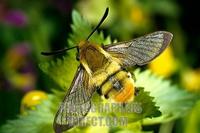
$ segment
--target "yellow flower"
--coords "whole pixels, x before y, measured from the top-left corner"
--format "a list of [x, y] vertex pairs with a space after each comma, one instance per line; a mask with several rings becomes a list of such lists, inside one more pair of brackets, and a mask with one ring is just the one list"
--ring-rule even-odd
[[142, 21], [143, 23], [145, 16], [144, 18], [144, 14], [140, 7], [135, 7], [131, 9], [131, 19], [133, 22], [133, 23], [137, 24], [141, 24]]
[[21, 113], [24, 114], [25, 114], [28, 109], [34, 109], [36, 105], [40, 104], [42, 100], [48, 99], [47, 98], [47, 94], [45, 92], [38, 90], [35, 90], [31, 91], [27, 93], [26, 93], [21, 102]]
[[162, 76], [167, 77], [168, 77], [175, 72], [176, 68], [177, 68], [177, 64], [174, 57], [172, 53], [172, 51], [171, 47], [168, 47], [164, 52], [149, 64], [149, 68], [155, 73]]
[[16, 69], [20, 68], [25, 65], [27, 61], [30, 58], [26, 58], [29, 57], [26, 55], [29, 55], [30, 51], [29, 45], [25, 43], [20, 43], [22, 44], [18, 44], [7, 51], [5, 58], [5, 60], [7, 67], [11, 68], [12, 69]]
[[200, 68], [196, 70], [187, 70], [182, 74], [181, 81], [182, 85], [187, 89], [192, 91], [196, 91], [200, 90]]
[[24, 90], [29, 89], [31, 88], [28, 88], [34, 86], [36, 78], [35, 80], [35, 76], [34, 76], [30, 73], [18, 74], [20, 73], [13, 73], [11, 77], [10, 75], [9, 82], [13, 85], [18, 89], [23, 88]]

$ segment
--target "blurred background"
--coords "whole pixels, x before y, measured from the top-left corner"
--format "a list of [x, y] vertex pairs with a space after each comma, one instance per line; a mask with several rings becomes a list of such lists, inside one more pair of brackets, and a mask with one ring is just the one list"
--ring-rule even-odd
[[[40, 55], [41, 51], [57, 50], [68, 46], [67, 41], [68, 34], [70, 33], [71, 15], [72, 10], [75, 9], [93, 26], [97, 24], [107, 6], [111, 9], [108, 17], [101, 28], [105, 35], [110, 35], [113, 40], [123, 41], [132, 39], [139, 36], [155, 31], [161, 30], [165, 30], [173, 33], [174, 37], [172, 42], [166, 51], [154, 61], [144, 67], [152, 70], [156, 74], [168, 79], [182, 88], [195, 93], [200, 93], [200, 38], [198, 1], [174, 0], [98, 0], [28, 0], [0, 0], [0, 126], [10, 119], [14, 119], [18, 114], [22, 114], [26, 108], [31, 108], [35, 105], [39, 104], [42, 99], [47, 99], [46, 94], [50, 92], [51, 85], [37, 65], [47, 59]], [[171, 128], [173, 132], [177, 132], [200, 133], [200, 113], [200, 103], [197, 104], [186, 117], [176, 120]]]

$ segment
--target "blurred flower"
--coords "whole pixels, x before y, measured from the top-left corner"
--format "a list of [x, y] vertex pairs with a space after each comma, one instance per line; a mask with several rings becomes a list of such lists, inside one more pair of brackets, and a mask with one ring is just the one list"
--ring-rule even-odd
[[20, 90], [20, 88], [24, 90], [24, 91], [28, 91], [34, 89], [33, 86], [35, 86], [35, 77], [30, 73], [25, 74], [27, 73], [16, 73], [12, 75], [9, 79], [9, 83], [15, 86], [15, 88], [19, 88]]
[[114, 17], [115, 13], [113, 10], [114, 10], [113, 4], [111, 4], [111, 1], [105, 0], [100, 2], [97, 0], [80, 0], [77, 4], [77, 6], [79, 10], [88, 21], [88, 22], [93, 24], [96, 25], [99, 21], [101, 18], [101, 14], [102, 16], [107, 6], [108, 8], [108, 5], [110, 10], [109, 14], [109, 17], [107, 17], [106, 22], [102, 24], [105, 25], [106, 25], [112, 22], [113, 22]]
[[27, 17], [24, 12], [23, 12], [19, 10], [10, 10], [4, 15], [3, 22], [9, 25], [15, 26], [18, 27], [24, 27], [26, 26], [28, 21]]
[[4, 23], [8, 25], [19, 27], [25, 27], [27, 25], [28, 21], [28, 19], [24, 12], [20, 10], [17, 10], [8, 8], [5, 2], [0, 2], [0, 22]]
[[185, 70], [183, 74], [181, 76], [181, 82], [183, 86], [187, 89], [191, 91], [200, 91], [200, 67], [199, 69], [193, 70]]
[[22, 65], [25, 63], [25, 59], [27, 58], [25, 58], [30, 52], [30, 48], [28, 44], [24, 43], [20, 44], [18, 44], [12, 48], [8, 50], [10, 51], [7, 52], [5, 59], [6, 57], [6, 60], [8, 60], [7, 64], [9, 65], [7, 66], [13, 69], [17, 69]]
[[22, 99], [21, 104], [21, 108], [20, 110], [22, 114], [25, 114], [27, 110], [34, 109], [35, 109], [35, 106], [40, 104], [42, 101], [43, 100], [47, 99], [48, 97], [46, 93], [42, 91], [38, 90], [35, 90], [31, 91], [25, 94], [23, 98]]
[[144, 23], [145, 21], [145, 15], [143, 10], [138, 6], [134, 6], [131, 10], [130, 18], [133, 23], [137, 25], [140, 25]]
[[177, 68], [177, 64], [175, 59], [173, 55], [171, 47], [168, 47], [164, 52], [149, 64], [149, 68], [156, 74], [166, 77], [168, 77], [174, 73]]
[[34, 70], [33, 63], [28, 55], [30, 54], [30, 48], [28, 44], [24, 43], [20, 44], [18, 44], [12, 48], [8, 50], [4, 59], [4, 63], [3, 67], [4, 69], [4, 73], [5, 77], [9, 84], [11, 88], [15, 88], [20, 89], [24, 91], [28, 91], [33, 89], [35, 88], [36, 76]]

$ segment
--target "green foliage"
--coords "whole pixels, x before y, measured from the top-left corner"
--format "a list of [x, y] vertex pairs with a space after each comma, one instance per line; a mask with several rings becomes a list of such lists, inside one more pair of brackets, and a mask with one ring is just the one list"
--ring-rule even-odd
[[161, 107], [160, 108], [159, 110], [162, 112], [162, 116], [154, 119], [146, 119], [144, 120], [144, 124], [149, 124], [165, 122], [169, 121], [176, 118], [184, 116], [195, 104], [196, 102], [199, 98], [199, 96], [195, 94], [193, 94], [181, 89], [174, 85], [171, 85], [170, 81], [164, 79], [160, 77], [158, 77], [154, 75], [149, 71], [146, 71], [142, 73], [139, 72], [139, 70], [136, 70], [135, 73], [137, 80], [136, 85], [139, 86], [143, 86], [145, 89], [145, 91], [149, 91], [151, 96], [153, 96], [155, 100], [157, 106]]
[[[104, 99], [98, 95], [94, 95], [92, 100], [93, 102], [95, 113], [94, 111], [90, 111], [92, 112], [87, 115], [89, 116], [93, 116], [94, 114], [103, 117], [110, 117], [127, 118], [128, 123], [132, 123], [142, 119], [145, 118], [150, 117], [148, 118], [156, 117], [161, 115], [161, 113], [158, 109], [160, 108], [156, 106], [155, 105], [154, 98], [148, 94], [150, 93], [143, 90], [145, 89], [142, 87], [138, 87], [137, 90], [138, 91], [137, 95], [134, 99], [134, 101], [128, 103], [123, 105], [123, 104], [112, 103], [112, 99], [108, 100]], [[118, 128], [120, 127], [118, 124]], [[124, 128], [123, 126], [120, 128]], [[113, 122], [112, 120], [111, 123]]]
[[72, 83], [73, 75], [74, 75], [78, 65], [78, 63], [75, 59], [75, 55], [74, 58], [70, 53], [69, 55], [62, 58], [63, 59], [58, 59], [55, 61], [53, 61], [42, 63], [39, 65], [40, 67], [43, 71], [45, 73], [54, 80], [56, 84], [60, 86], [60, 88], [67, 89], [65, 88], [69, 88], [71, 81]]
[[[128, 117], [129, 119], [128, 127], [121, 127], [117, 128], [110, 127], [110, 131], [115, 132], [129, 132], [133, 131], [142, 132], [141, 123], [135, 121], [142, 120], [144, 124], [151, 124], [165, 122], [182, 116], [188, 112], [192, 108], [198, 97], [185, 91], [180, 89], [176, 86], [172, 86], [168, 80], [165, 80], [154, 75], [148, 71], [140, 72], [140, 70], [136, 70], [135, 73], [137, 81], [136, 82], [136, 86], [139, 87], [139, 93], [136, 97], [134, 102], [141, 103], [142, 113], [138, 114], [137, 113], [123, 114], [116, 113], [115, 111], [110, 114], [96, 114], [105, 116], [108, 115], [116, 116], [123, 115]], [[0, 132], [7, 133], [43, 133], [45, 132], [52, 133], [53, 131], [52, 125], [54, 117], [60, 102], [66, 92], [67, 91], [55, 91], [55, 89], [53, 94], [49, 96], [48, 100], [45, 101], [36, 108], [36, 110], [30, 111], [29, 110], [28, 115], [22, 115], [18, 116], [18, 119], [9, 121], [5, 125], [1, 127]], [[77, 67], [78, 63], [75, 59], [75, 54], [73, 50], [61, 59], [54, 61], [42, 63], [40, 64], [40, 68], [50, 77], [62, 88], [67, 89], [70, 85]], [[76, 11], [73, 11], [73, 19], [72, 32], [69, 37], [68, 42], [70, 46], [77, 44], [80, 40], [84, 40], [91, 31], [91, 27], [87, 23]], [[99, 44], [103, 43], [106, 44], [112, 43], [111, 42], [110, 38], [104, 39], [102, 32], [99, 34], [95, 33], [91, 40]], [[92, 127], [81, 128], [77, 127], [78, 128], [74, 128], [69, 132], [84, 132], [88, 128]]]
[[48, 95], [48, 100], [45, 101], [34, 110], [33, 111], [29, 111], [27, 115], [20, 115], [19, 114], [18, 119], [8, 121], [6, 125], [2, 126], [0, 130], [1, 133], [42, 133], [46, 132], [49, 133], [53, 133], [52, 126], [55, 110], [53, 109], [54, 105], [55, 104], [59, 104], [54, 100], [56, 99], [55, 96]]
[[[137, 91], [139, 91], [137, 96], [135, 97], [134, 102], [140, 103], [142, 108], [142, 113], [140, 114], [136, 114], [141, 116], [138, 118], [142, 119], [148, 117], [153, 118], [151, 117], [156, 117], [161, 115], [161, 112], [157, 109], [159, 109], [159, 106], [154, 105], [156, 104], [154, 101], [154, 97], [153, 97], [149, 95], [151, 93], [147, 91], [145, 91], [145, 88], [141, 87], [136, 88], [139, 90]], [[130, 118], [134, 116], [131, 113], [130, 115], [132, 116], [129, 116]]]
[[[73, 46], [78, 44], [81, 40], [85, 40], [92, 30], [91, 26], [82, 18], [78, 12], [74, 10], [72, 13], [72, 15], [73, 25], [71, 25], [72, 31], [72, 32], [69, 37], [68, 42], [70, 46]], [[89, 40], [94, 43], [99, 44], [110, 44], [111, 42], [111, 41], [110, 37], [104, 38], [104, 36], [102, 32], [101, 31], [98, 35], [97, 33], [97, 32], [93, 34]]]
[[[115, 110], [113, 110], [113, 114], [112, 115], [119, 117], [124, 117], [128, 118], [128, 121], [131, 122], [135, 122], [142, 119], [147, 117], [151, 118], [153, 117], [160, 116], [161, 114], [161, 112], [157, 109], [160, 107], [156, 106], [155, 105], [154, 98], [148, 94], [150, 93], [143, 90], [145, 89], [142, 87], [140, 87], [136, 89], [138, 89], [138, 93], [133, 102], [127, 104], [124, 108], [125, 111], [119, 112], [118, 112]], [[133, 109], [132, 111], [129, 109]], [[106, 114], [105, 114], [103, 115], [108, 115]]]
[[200, 126], [200, 113], [199, 115], [200, 109], [200, 102], [198, 101], [195, 107], [190, 111], [189, 115], [188, 115], [185, 117], [183, 122], [185, 126], [184, 125], [183, 131], [186, 131], [183, 133], [192, 133], [190, 132], [195, 133], [199, 133], [200, 129], [199, 124]]

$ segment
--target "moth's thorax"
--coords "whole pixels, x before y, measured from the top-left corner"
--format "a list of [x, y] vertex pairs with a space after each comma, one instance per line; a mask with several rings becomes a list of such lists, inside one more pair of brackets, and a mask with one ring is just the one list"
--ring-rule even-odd
[[82, 41], [81, 43], [80, 41], [79, 47], [80, 61], [81, 63], [88, 73], [93, 73], [97, 71], [103, 67], [104, 67], [104, 66], [108, 61], [109, 60], [107, 56], [108, 56], [108, 53], [102, 49], [99, 45], [91, 43], [87, 41]]

